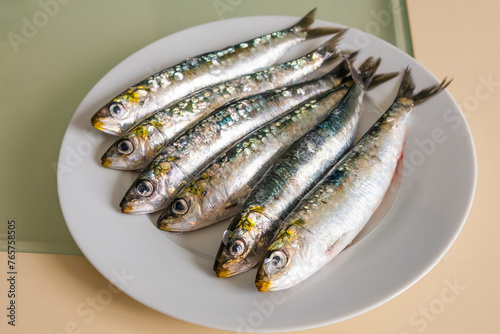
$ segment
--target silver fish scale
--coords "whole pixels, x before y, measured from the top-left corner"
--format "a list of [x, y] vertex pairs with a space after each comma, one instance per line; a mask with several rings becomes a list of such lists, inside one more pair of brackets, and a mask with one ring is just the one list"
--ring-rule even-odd
[[[224, 204], [230, 204], [241, 200], [256, 183], [272, 162], [272, 158], [284, 150], [293, 142], [298, 139], [325, 118], [328, 114], [346, 93], [348, 89], [345, 85], [331, 93], [309, 102], [283, 117], [261, 128], [249, 137], [238, 143], [218, 158], [205, 169], [201, 176], [191, 183], [191, 187], [197, 182], [210, 183], [213, 189], [210, 197], [218, 197], [218, 202]], [[216, 218], [221, 219], [225, 218], [202, 215], [204, 221]], [[225, 209], [225, 205], [211, 215], [218, 214]], [[209, 198], [205, 200], [212, 202]]]
[[350, 83], [351, 88], [332, 114], [324, 121], [296, 142], [283, 153], [266, 173], [248, 196], [241, 209], [233, 219], [228, 228], [230, 232], [227, 242], [228, 248], [235, 243], [244, 243], [244, 252], [239, 256], [233, 257], [227, 250], [224, 243], [220, 246], [214, 267], [218, 275], [232, 275], [248, 270], [260, 262], [264, 256], [268, 247], [279, 228], [281, 221], [307, 191], [312, 188], [317, 179], [324, 173], [347, 148], [353, 140], [359, 117], [364, 90], [360, 83]]
[[[224, 108], [215, 114], [207, 118], [169, 145], [168, 144], [154, 160], [169, 159], [175, 159], [177, 166], [181, 164], [180, 160], [185, 159], [185, 167], [179, 167], [186, 173], [194, 173], [211, 157], [258, 127], [289, 110], [294, 106], [319, 93], [323, 92], [332, 87], [332, 80], [320, 80], [294, 87], [280, 89], [251, 97]], [[172, 152], [171, 146], [176, 148], [174, 156], [169, 156], [163, 153]]]
[[[217, 51], [206, 53], [161, 71], [139, 83], [135, 86], [147, 86], [151, 92], [150, 98], [155, 101], [155, 105], [165, 105], [181, 97], [186, 91], [193, 92], [201, 88], [242, 75], [253, 70], [271, 65], [282, 56], [291, 47], [297, 44], [305, 38], [305, 33], [301, 33], [301, 36], [286, 29], [275, 35], [270, 34]], [[238, 66], [233, 65], [235, 59], [245, 59], [244, 63]]]
[[[149, 197], [156, 200], [159, 195], [162, 199], [162, 204], [158, 209], [164, 208], [173, 195], [205, 166], [211, 160], [234, 143], [249, 133], [273, 119], [282, 115], [295, 106], [309, 99], [334, 87], [338, 84], [339, 79], [328, 74], [320, 79], [260, 94], [223, 108], [207, 118], [163, 149], [137, 179], [150, 178], [157, 186], [154, 195]], [[172, 180], [169, 173], [176, 173]], [[126, 196], [133, 196], [130, 191]]]
[[[156, 73], [128, 88], [112, 99], [96, 112], [91, 120], [93, 126], [102, 131], [116, 135], [122, 135], [139, 122], [157, 111], [184, 97], [208, 86], [229, 80], [272, 65], [291, 48], [309, 37], [314, 38], [339, 32], [340, 29], [329, 28], [309, 29], [314, 20], [315, 11], [312, 11], [291, 28], [258, 37], [251, 40], [189, 58], [175, 65]], [[301, 61], [297, 61], [291, 65], [300, 65]], [[109, 161], [106, 166], [111, 167], [113, 163]]]
[[295, 240], [290, 243], [287, 249], [294, 249], [289, 252], [289, 263], [283, 278], [296, 283], [306, 278], [321, 268], [340, 252], [352, 241], [365, 225], [382, 199], [390, 184], [403, 148], [406, 128], [406, 120], [410, 106], [395, 104], [367, 133], [331, 170], [298, 205], [285, 220], [277, 237], [269, 249], [277, 249], [281, 247], [284, 234], [292, 232]]
[[331, 116], [324, 122], [294, 144], [277, 160], [273, 166], [263, 177], [253, 192], [249, 195], [241, 212], [241, 216], [246, 216], [256, 207], [262, 208], [269, 219], [273, 221], [277, 221], [284, 218], [305, 193], [313, 186], [315, 180], [319, 178], [341, 155], [348, 147], [353, 140], [359, 118], [359, 112], [363, 95], [362, 88], [358, 84], [352, 88], [357, 92], [350, 91], [351, 98], [343, 100], [336, 113]]

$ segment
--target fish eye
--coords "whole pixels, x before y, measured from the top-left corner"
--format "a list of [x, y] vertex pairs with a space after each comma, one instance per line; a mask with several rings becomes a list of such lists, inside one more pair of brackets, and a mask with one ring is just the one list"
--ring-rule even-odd
[[142, 180], [137, 183], [135, 187], [135, 193], [136, 191], [137, 195], [142, 196], [144, 197], [149, 196], [153, 193], [154, 188], [151, 182], [147, 180]]
[[286, 264], [288, 260], [288, 258], [286, 254], [282, 251], [281, 250], [277, 250], [273, 252], [272, 252], [268, 258], [271, 262], [273, 266], [277, 269], [279, 269], [283, 268]]
[[109, 105], [108, 110], [112, 117], [118, 117], [122, 116], [125, 110], [124, 106], [120, 103], [113, 103]]
[[118, 151], [119, 153], [127, 155], [133, 152], [134, 148], [134, 147], [131, 141], [127, 139], [120, 141], [117, 146]]
[[236, 239], [229, 243], [228, 247], [228, 251], [230, 255], [234, 256], [238, 256], [244, 253], [246, 249], [246, 245], [244, 241], [241, 239]]
[[181, 198], [181, 199], [176, 200], [172, 205], [171, 208], [173, 213], [179, 215], [183, 215], [188, 211], [189, 207], [189, 206], [186, 200]]

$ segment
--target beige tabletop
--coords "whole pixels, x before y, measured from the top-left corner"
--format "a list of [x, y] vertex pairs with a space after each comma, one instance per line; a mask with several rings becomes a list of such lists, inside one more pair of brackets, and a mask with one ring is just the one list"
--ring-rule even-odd
[[[478, 181], [474, 203], [464, 228], [454, 244], [437, 266], [413, 286], [392, 300], [364, 314], [336, 324], [306, 331], [310, 333], [387, 333], [402, 334], [425, 333], [500, 333], [500, 254], [497, 240], [500, 233], [499, 219], [494, 212], [497, 190], [500, 186], [497, 170], [499, 160], [496, 135], [500, 121], [500, 65], [500, 45], [498, 41], [500, 34], [500, 0], [461, 1], [441, 0], [409, 0], [408, 5], [415, 58], [439, 78], [450, 76], [455, 78], [449, 89], [464, 112], [472, 132], [477, 153]], [[169, 317], [148, 308], [117, 290], [82, 256], [22, 253], [17, 256], [18, 276], [17, 316], [15, 328], [6, 324], [7, 280], [2, 276], [0, 287], [0, 333], [223, 333], [223, 331], [198, 326]], [[0, 259], [7, 259], [2, 253]]]

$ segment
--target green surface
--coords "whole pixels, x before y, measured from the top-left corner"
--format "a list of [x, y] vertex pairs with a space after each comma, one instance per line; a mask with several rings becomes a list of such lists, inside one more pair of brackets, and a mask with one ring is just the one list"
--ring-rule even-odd
[[317, 18], [343, 24], [366, 31], [386, 40], [412, 54], [406, 8], [399, 0], [305, 1], [224, 0], [206, 1], [195, 0], [169, 1], [125, 1], [1, 0], [0, 6], [0, 98], [3, 103], [1, 140], [0, 209], [3, 222], [0, 226], [0, 251], [7, 248], [7, 219], [17, 219], [17, 251], [80, 254], [65, 224], [58, 201], [55, 169], [61, 143], [67, 126], [78, 105], [93, 85], [113, 67], [129, 55], [158, 39], [186, 28], [217, 20], [244, 16], [267, 15], [302, 16], [314, 7], [318, 7]]

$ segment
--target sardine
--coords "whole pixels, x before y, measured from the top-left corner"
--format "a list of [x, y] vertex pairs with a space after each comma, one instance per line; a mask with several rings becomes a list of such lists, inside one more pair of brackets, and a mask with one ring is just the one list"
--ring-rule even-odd
[[351, 243], [367, 222], [381, 201], [389, 186], [404, 148], [406, 127], [410, 112], [417, 106], [443, 90], [450, 82], [446, 80], [413, 95], [414, 85], [410, 70], [406, 69], [405, 73], [395, 101], [388, 111], [384, 113], [357, 144], [343, 157], [285, 219], [276, 238], [270, 246], [257, 274], [256, 285], [259, 291], [263, 292], [280, 290], [292, 287], [307, 278], [324, 266]]
[[[239, 211], [244, 200], [276, 158], [289, 146], [325, 118], [338, 104], [353, 84], [352, 80], [347, 80], [341, 86], [322, 96], [314, 98], [281, 119], [266, 125], [239, 142], [212, 162], [201, 172], [199, 176], [181, 191], [158, 219], [158, 227], [163, 230], [179, 232], [191, 231], [214, 224], [235, 215]], [[384, 79], [390, 79], [389, 75], [384, 75]]]
[[364, 94], [378, 67], [380, 60], [369, 59], [364, 63], [362, 76], [355, 71], [351, 71], [355, 83], [336, 108], [331, 116], [295, 143], [284, 153], [280, 156], [259, 182], [246, 199], [240, 210], [231, 222], [221, 243], [214, 265], [214, 271], [218, 277], [229, 277], [247, 271], [256, 265], [263, 257], [281, 222], [303, 196], [312, 188], [314, 184], [333, 164], [347, 149], [352, 143], [357, 127]]
[[236, 102], [222, 108], [186, 132], [163, 149], [137, 179], [127, 192], [120, 205], [124, 213], [146, 213], [158, 211], [166, 208], [175, 195], [190, 181], [213, 159], [243, 137], [268, 122], [287, 113], [290, 109], [315, 96], [331, 89], [339, 85], [343, 79], [336, 75], [335, 71], [316, 79], [256, 95]]
[[213, 85], [199, 91], [153, 114], [133, 128], [110, 147], [101, 159], [103, 166], [116, 169], [132, 170], [145, 168], [160, 151], [163, 147], [189, 127], [207, 116], [218, 108], [229, 102], [260, 93], [299, 81], [323, 65], [327, 65], [336, 60], [339, 54], [338, 43], [344, 35], [345, 31], [338, 33], [328, 41], [308, 54], [288, 62], [273, 66], [261, 71], [239, 77], [220, 84]]
[[122, 135], [130, 129], [141, 120], [173, 102], [207, 86], [226, 81], [271, 65], [284, 55], [290, 48], [305, 40], [335, 33], [342, 29], [332, 28], [325, 28], [309, 29], [314, 21], [316, 8], [293, 26], [287, 29], [271, 33], [228, 47], [189, 58], [178, 64], [157, 73], [132, 86], [114, 98], [102, 108], [92, 117], [91, 122], [95, 128], [112, 135]]

